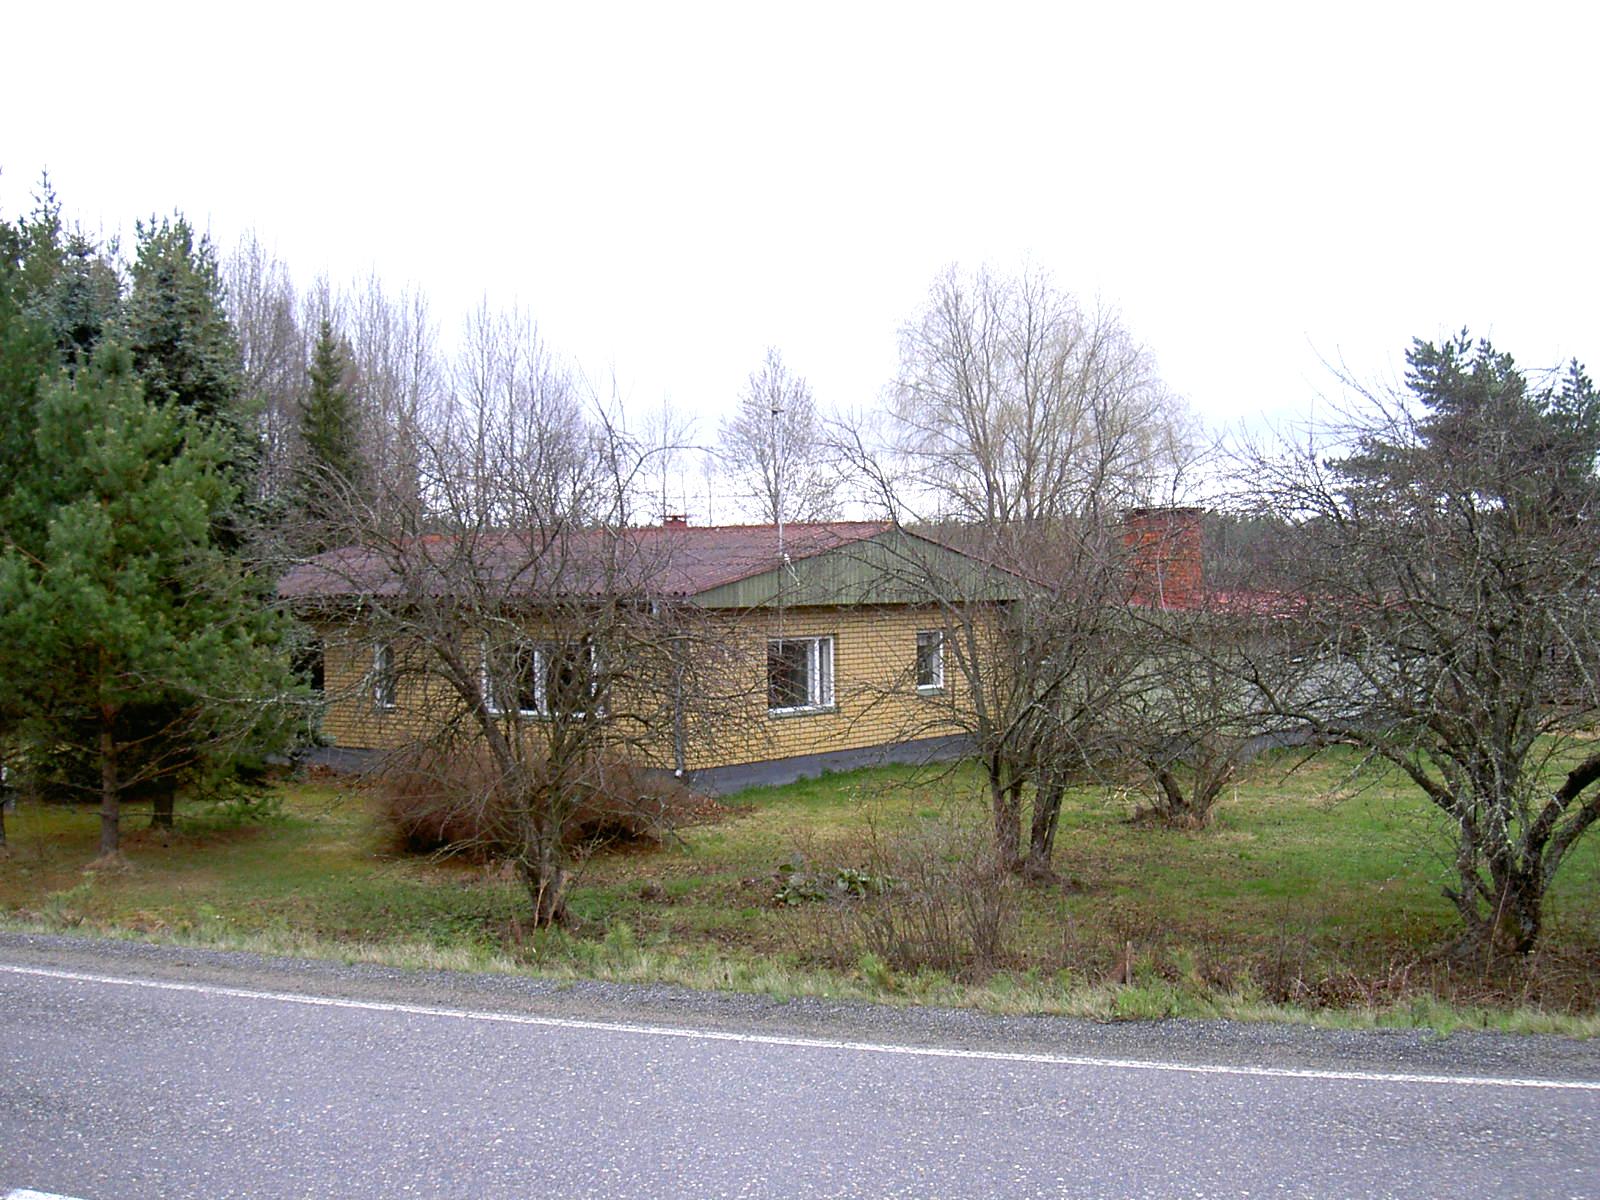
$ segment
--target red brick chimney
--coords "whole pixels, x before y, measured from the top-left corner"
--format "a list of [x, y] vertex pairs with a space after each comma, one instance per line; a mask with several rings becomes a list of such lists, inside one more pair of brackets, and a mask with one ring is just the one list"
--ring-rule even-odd
[[1129, 555], [1130, 599], [1133, 603], [1169, 609], [1190, 609], [1200, 607], [1205, 597], [1202, 544], [1202, 509], [1197, 507], [1165, 507], [1136, 508], [1125, 514], [1123, 544]]

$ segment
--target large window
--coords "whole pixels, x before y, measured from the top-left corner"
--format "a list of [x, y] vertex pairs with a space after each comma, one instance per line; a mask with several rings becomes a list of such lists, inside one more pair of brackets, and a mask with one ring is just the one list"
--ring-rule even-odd
[[373, 646], [373, 664], [370, 676], [371, 692], [374, 706], [381, 710], [394, 709], [397, 704], [396, 672], [393, 646], [385, 641]]
[[916, 635], [916, 685], [919, 691], [930, 692], [941, 690], [944, 686], [944, 636], [941, 630], [919, 631]]
[[834, 702], [832, 637], [769, 639], [767, 651], [767, 683], [769, 711], [773, 713], [801, 712], [829, 708]]
[[595, 706], [597, 686], [596, 659], [593, 645], [588, 642], [526, 641], [484, 652], [484, 692], [493, 713], [545, 717], [558, 713], [569, 716], [586, 714]]

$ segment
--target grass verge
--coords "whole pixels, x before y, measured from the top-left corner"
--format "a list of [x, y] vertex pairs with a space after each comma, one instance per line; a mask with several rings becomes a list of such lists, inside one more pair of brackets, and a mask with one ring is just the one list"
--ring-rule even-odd
[[1007, 883], [1005, 944], [981, 969], [956, 957], [939, 970], [904, 958], [874, 933], [887, 900], [872, 884], [895, 875], [904, 896], [906, 867], [953, 852], [921, 838], [924, 830], [962, 828], [982, 811], [977, 777], [968, 768], [931, 779], [898, 767], [834, 776], [733, 798], [726, 819], [686, 829], [660, 848], [621, 847], [589, 857], [572, 900], [575, 930], [527, 931], [521, 890], [493, 869], [397, 854], [370, 819], [364, 794], [328, 781], [284, 785], [260, 820], [241, 810], [182, 814], [177, 832], [161, 838], [130, 813], [126, 873], [86, 874], [97, 831], [91, 811], [23, 804], [9, 819], [10, 857], [0, 861], [0, 914], [8, 928], [85, 933], [422, 968], [533, 972], [552, 978], [674, 983], [695, 987], [1115, 1019], [1232, 1017], [1359, 1027], [1483, 1028], [1589, 1036], [1600, 1033], [1594, 984], [1600, 973], [1600, 846], [1582, 845], [1550, 896], [1547, 939], [1534, 960], [1487, 969], [1457, 966], [1443, 950], [1456, 930], [1440, 893], [1449, 849], [1436, 818], [1393, 778], [1360, 774], [1354, 756], [1336, 751], [1289, 772], [1289, 759], [1264, 761], [1235, 788], [1209, 831], [1185, 833], [1128, 824], [1135, 799], [1095, 790], [1073, 794], [1061, 820], [1055, 884], [1026, 887]]

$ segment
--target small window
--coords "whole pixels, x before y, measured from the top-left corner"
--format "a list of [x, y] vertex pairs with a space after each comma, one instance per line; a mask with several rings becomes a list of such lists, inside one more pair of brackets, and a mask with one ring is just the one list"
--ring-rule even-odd
[[798, 712], [830, 708], [834, 702], [833, 671], [833, 637], [769, 639], [767, 654], [767, 683], [769, 712], [778, 713]]
[[942, 631], [919, 631], [916, 635], [916, 685], [919, 691], [931, 692], [941, 690], [944, 686], [944, 636]]
[[393, 646], [389, 643], [376, 643], [374, 649], [371, 682], [373, 704], [379, 709], [394, 709], [397, 705], [396, 672]]
[[597, 695], [596, 655], [593, 645], [587, 641], [571, 642], [521, 642], [484, 653], [484, 692], [492, 713], [547, 717], [553, 714], [583, 715], [591, 710]]
[[292, 670], [314, 692], [320, 696], [325, 692], [325, 651], [323, 643], [320, 638], [315, 638], [296, 649], [292, 657]]

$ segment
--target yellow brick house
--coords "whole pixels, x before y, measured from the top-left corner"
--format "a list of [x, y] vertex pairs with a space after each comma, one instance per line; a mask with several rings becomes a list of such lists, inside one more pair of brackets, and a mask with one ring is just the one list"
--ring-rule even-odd
[[[587, 550], [552, 567], [556, 552], [506, 534], [473, 550], [473, 585], [449, 557], [469, 558], [449, 538], [418, 539], [387, 555], [369, 548], [333, 550], [294, 567], [279, 588], [320, 637], [326, 707], [322, 733], [332, 746], [365, 753], [398, 749], [429, 737], [459, 702], [430, 670], [406, 670], [409, 647], [380, 615], [460, 599], [462, 631], [483, 627], [469, 617], [471, 588], [493, 575], [500, 596], [526, 594], [522, 647], [514, 656], [464, 645], [460, 657], [480, 660], [486, 700], [534, 722], [545, 717], [606, 649], [549, 635], [555, 600], [591, 611], [621, 599], [638, 612], [670, 609], [695, 622], [696, 636], [683, 644], [715, 647], [728, 667], [720, 703], [691, 720], [670, 720], [671, 703], [656, 706], [665, 716], [631, 744], [650, 764], [687, 775], [701, 786], [722, 790], [881, 761], [926, 760], [960, 751], [964, 689], [945, 644], [955, 606], [1004, 606], [1017, 597], [1020, 581], [972, 556], [885, 522], [837, 522], [763, 526], [696, 526], [671, 518], [666, 524], [591, 535]], [[426, 579], [406, 578], [398, 554], [429, 555]], [[668, 673], [641, 674], [626, 688], [670, 688]]]

